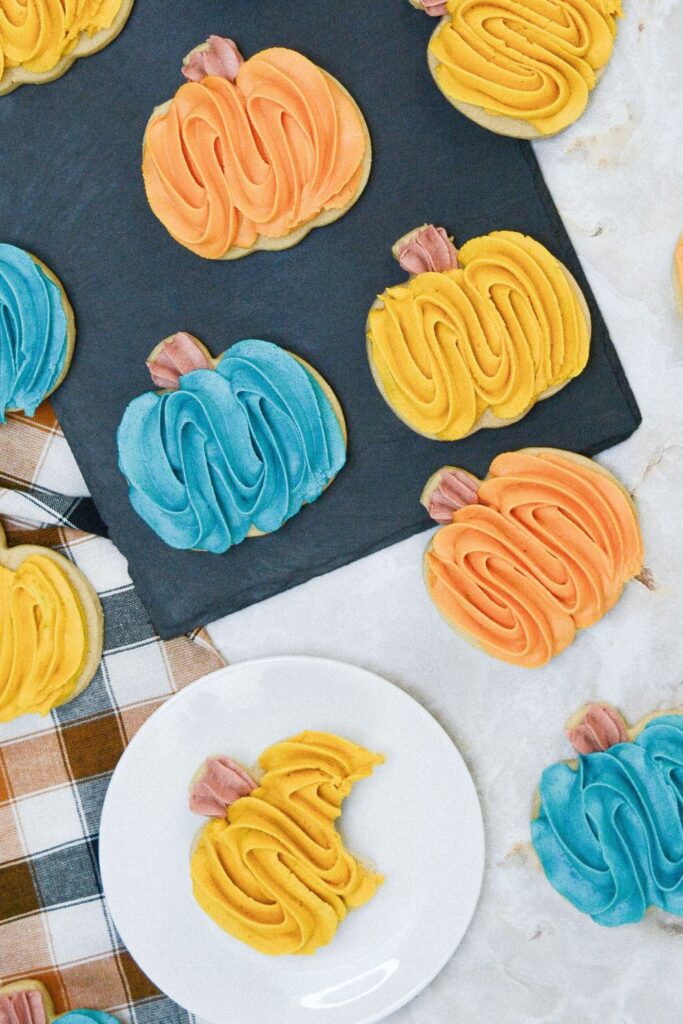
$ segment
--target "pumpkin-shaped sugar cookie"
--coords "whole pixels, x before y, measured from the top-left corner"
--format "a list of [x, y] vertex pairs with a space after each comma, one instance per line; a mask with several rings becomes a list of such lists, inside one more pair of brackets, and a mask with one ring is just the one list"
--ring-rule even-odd
[[343, 802], [359, 780], [369, 777], [384, 758], [334, 734], [308, 731], [272, 746], [260, 756], [258, 785], [245, 770], [226, 757], [210, 758], [191, 787], [190, 809], [215, 819], [203, 826], [191, 853], [191, 876], [195, 899], [214, 922], [238, 940], [267, 955], [309, 955], [331, 942], [348, 911], [368, 903], [382, 882], [382, 877], [358, 861], [346, 848], [337, 828]]
[[430, 478], [421, 498], [433, 519], [443, 525], [430, 542], [425, 555], [425, 580], [430, 597], [451, 627], [480, 649], [506, 662], [530, 668], [542, 666], [572, 643], [577, 631], [595, 624], [617, 603], [626, 582], [640, 573], [643, 559], [642, 541], [636, 512], [630, 496], [612, 474], [589, 459], [572, 453], [548, 448], [531, 448], [500, 455], [491, 464], [488, 477], [482, 482], [463, 470], [445, 467]]
[[328, 73], [294, 50], [279, 48], [266, 49], [245, 61], [232, 40], [214, 36], [187, 56], [182, 70], [187, 79], [171, 101], [155, 109], [146, 131], [143, 150], [143, 174], [148, 201], [154, 213], [180, 244], [208, 259], [235, 259], [260, 249], [283, 249], [297, 244], [315, 227], [326, 225], [342, 217], [359, 198], [367, 183], [371, 164], [371, 140], [362, 113], [345, 88]]
[[26, 416], [32, 416], [39, 404], [59, 386], [68, 371], [75, 345], [75, 327], [74, 314], [61, 282], [45, 264], [29, 252], [9, 244], [0, 244], [0, 423], [4, 422], [8, 411], [23, 411]]
[[81, 572], [67, 559], [48, 548], [25, 544], [7, 549], [4, 533], [0, 527], [0, 722], [8, 722], [24, 714], [38, 713], [43, 715], [78, 696], [93, 678], [101, 658], [103, 639], [103, 621], [101, 605], [95, 592]]
[[444, 0], [409, 0], [416, 7], [440, 19], [429, 44], [428, 61], [434, 80], [447, 99], [465, 116], [498, 134], [529, 139], [552, 135], [572, 124], [583, 113], [592, 91], [611, 57], [622, 0]]
[[342, 410], [331, 388], [311, 366], [273, 343], [259, 340], [240, 341], [215, 360], [193, 336], [181, 332], [157, 345], [148, 362], [154, 383], [163, 390], [138, 397], [127, 407], [118, 432], [119, 466], [128, 482], [131, 504], [148, 525], [171, 547], [220, 553], [245, 539], [277, 530], [306, 504], [315, 501], [332, 481], [346, 461], [346, 429]]
[[517, 232], [501, 231], [470, 240], [457, 251], [443, 228], [427, 225], [406, 235], [392, 249], [401, 266], [412, 276], [407, 282], [384, 291], [372, 306], [367, 323], [367, 353], [375, 382], [393, 411], [413, 430], [434, 440], [458, 440], [484, 427], [503, 427], [523, 417], [535, 403], [556, 393], [584, 369], [589, 355], [591, 324], [586, 302], [570, 272], [540, 243]]
[[657, 907], [670, 914], [683, 916], [683, 713], [668, 710], [649, 715], [630, 730], [620, 713], [609, 704], [597, 702], [582, 709], [568, 724], [568, 736], [578, 755], [574, 760], [555, 763], [543, 772], [533, 811], [531, 830], [534, 847], [550, 884], [578, 910], [591, 916], [596, 923], [610, 927], [640, 922], [649, 907]]
[[107, 46], [122, 30], [132, 10], [133, 0], [0, 0], [0, 96], [24, 84], [40, 84], [50, 82], [64, 74], [78, 58], [88, 56]]

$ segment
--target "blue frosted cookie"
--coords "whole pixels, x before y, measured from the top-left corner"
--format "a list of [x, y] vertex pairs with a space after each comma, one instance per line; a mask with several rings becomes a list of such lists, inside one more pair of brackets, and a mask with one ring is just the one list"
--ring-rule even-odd
[[536, 811], [531, 826], [533, 844], [547, 878], [558, 892], [600, 925], [613, 926], [639, 922], [649, 907], [658, 907], [672, 915], [683, 915], [683, 714], [664, 713], [649, 717], [630, 731], [618, 711], [606, 704], [592, 704], [570, 723], [569, 737], [578, 753], [578, 760], [556, 763], [545, 770], [540, 780]]
[[276, 531], [305, 505], [318, 499], [346, 462], [346, 429], [342, 409], [328, 384], [310, 366], [277, 345], [261, 340], [241, 340], [215, 361], [194, 337], [180, 332], [156, 347], [147, 364], [159, 390], [135, 398], [125, 411], [118, 432], [119, 468], [127, 479], [132, 506], [161, 539], [174, 548], [222, 553], [249, 537]]
[[75, 340], [75, 325], [73, 312], [60, 281], [43, 263], [30, 253], [9, 244], [0, 244], [0, 422], [4, 422], [8, 411], [22, 411], [31, 417], [41, 402], [57, 388], [66, 374], [72, 357]]

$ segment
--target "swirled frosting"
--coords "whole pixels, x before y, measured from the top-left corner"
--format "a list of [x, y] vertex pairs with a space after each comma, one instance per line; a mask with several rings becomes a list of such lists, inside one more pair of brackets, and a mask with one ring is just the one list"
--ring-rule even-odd
[[458, 440], [478, 428], [479, 419], [489, 410], [502, 420], [519, 418], [543, 395], [581, 373], [589, 356], [590, 328], [577, 295], [561, 263], [541, 244], [519, 233], [505, 231], [473, 239], [457, 251], [460, 268], [438, 273], [420, 273], [404, 284], [386, 290], [370, 313], [368, 324], [368, 353], [385, 397], [400, 418], [417, 432], [442, 440]]
[[34, 713], [45, 715], [54, 707], [66, 702], [76, 689], [88, 651], [87, 625], [79, 597], [66, 573], [51, 559], [42, 555], [29, 555], [15, 571], [0, 565], [0, 722], [7, 722], [23, 714]]
[[204, 258], [222, 258], [233, 246], [249, 250], [260, 238], [282, 238], [310, 222], [326, 211], [342, 210], [354, 200], [362, 184], [368, 141], [361, 113], [344, 89], [328, 74], [295, 51], [275, 47], [251, 57], [239, 69], [235, 82], [212, 76], [182, 85], [166, 111], [153, 117], [145, 136], [143, 171], [148, 200], [153, 211], [177, 241]]
[[43, 997], [40, 991], [28, 989], [24, 989], [4, 994], [0, 993], [0, 1024], [48, 1024]]
[[104, 29], [111, 27], [121, 7], [122, 0], [2, 0], [0, 7], [0, 78], [5, 69], [20, 66], [37, 73], [47, 72], [54, 68], [62, 58], [73, 50], [84, 32], [91, 36]]
[[647, 723], [634, 742], [623, 742], [603, 752], [579, 755], [577, 766], [558, 762], [544, 771], [540, 784], [540, 809], [532, 825], [532, 840], [544, 870], [553, 887], [579, 910], [601, 925], [613, 926], [640, 921], [649, 906], [656, 906], [671, 914], [683, 914], [683, 715], [659, 715]]
[[222, 552], [244, 539], [252, 527], [264, 533], [275, 531], [309, 502], [316, 500], [346, 462], [345, 436], [329, 399], [316, 379], [289, 353], [266, 341], [249, 340], [236, 343], [222, 358], [215, 370], [197, 370], [180, 377], [178, 390], [161, 394], [149, 393], [134, 400], [126, 410], [118, 432], [119, 466], [129, 483], [130, 500], [138, 513], [165, 542], [176, 548]]
[[434, 35], [429, 48], [438, 85], [448, 98], [457, 103], [472, 104], [495, 116], [502, 116], [529, 123], [542, 135], [553, 134], [573, 123], [581, 114], [596, 83], [596, 75], [609, 62], [616, 33], [617, 18], [621, 13], [621, 0], [493, 0], [448, 0], [448, 17]]
[[60, 288], [47, 276], [40, 265], [23, 250], [9, 244], [0, 244], [0, 422], [4, 422], [8, 410], [23, 410], [29, 416], [34, 414], [37, 407], [54, 388], [63, 372], [69, 349], [68, 325]]
[[325, 733], [305, 732], [268, 749], [259, 760], [265, 774], [258, 788], [229, 807], [226, 820], [213, 820], [204, 829], [191, 861], [192, 888], [199, 905], [223, 930], [261, 952], [272, 955], [310, 954], [330, 942], [347, 911], [369, 902], [383, 879], [360, 864], [346, 849], [334, 824], [341, 814], [342, 803], [358, 780], [368, 777], [383, 758], [337, 736]]
[[426, 556], [426, 581], [431, 598], [447, 620], [486, 652], [507, 662], [527, 667], [542, 666], [571, 643], [578, 629], [593, 625], [617, 602], [625, 582], [642, 568], [642, 542], [636, 515], [624, 491], [610, 475], [587, 462], [556, 450], [540, 449], [503, 454], [493, 461], [489, 476], [478, 490], [478, 503], [454, 512], [453, 522], [438, 531]]

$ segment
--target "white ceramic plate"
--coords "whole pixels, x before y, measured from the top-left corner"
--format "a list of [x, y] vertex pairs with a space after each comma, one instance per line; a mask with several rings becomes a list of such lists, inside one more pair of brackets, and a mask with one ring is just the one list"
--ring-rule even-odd
[[[438, 723], [405, 692], [366, 670], [323, 659], [288, 657], [237, 664], [188, 687], [161, 707], [139, 731], [119, 762], [107, 795], [101, 823], [100, 860], [105, 893], [114, 922], [135, 960], [154, 983], [182, 1006], [213, 1024], [372, 1024], [394, 1011], [425, 987], [450, 958], [467, 930], [480, 892], [484, 861], [483, 823], [475, 787], [460, 754]], [[385, 874], [385, 883], [369, 904], [347, 915], [331, 944], [310, 957], [266, 958], [222, 932], [197, 906], [191, 892], [188, 851], [202, 820], [188, 812], [187, 794], [190, 778], [207, 756], [222, 752], [251, 765], [270, 744], [307, 729], [333, 732], [386, 755], [386, 763], [357, 785], [345, 805], [340, 827], [350, 850]]]

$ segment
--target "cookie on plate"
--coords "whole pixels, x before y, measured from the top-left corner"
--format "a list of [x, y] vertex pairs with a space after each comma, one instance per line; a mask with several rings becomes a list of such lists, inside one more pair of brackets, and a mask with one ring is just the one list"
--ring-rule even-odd
[[272, 343], [259, 340], [240, 341], [215, 360], [193, 336], [180, 332], [155, 347], [147, 363], [159, 392], [150, 392], [130, 402], [118, 430], [119, 467], [128, 481], [130, 500], [135, 510], [170, 547], [221, 553], [248, 537], [274, 532], [306, 505], [320, 497], [346, 462], [347, 433], [342, 408], [328, 383], [307, 362]]
[[459, 440], [483, 428], [504, 427], [522, 418], [537, 402], [558, 392], [585, 368], [590, 350], [591, 318], [584, 297], [569, 270], [540, 243], [518, 232], [498, 231], [469, 241], [457, 251], [444, 228], [426, 225], [401, 238], [392, 251], [404, 270], [411, 275], [406, 283], [389, 288], [376, 299], [367, 322], [367, 354], [375, 382], [390, 407], [409, 428], [434, 440]]
[[0, 96], [24, 84], [40, 84], [52, 81], [64, 74], [78, 58], [88, 56], [104, 48], [121, 32], [132, 10], [133, 0], [35, 0], [4, 0], [0, 5]]
[[608, 703], [598, 702], [586, 706], [568, 722], [567, 734], [578, 755], [577, 759], [555, 763], [543, 772], [534, 805], [531, 828], [533, 844], [549, 883], [576, 908], [603, 926], [638, 923], [650, 907], [658, 907], [671, 914], [683, 916], [683, 713], [673, 710], [648, 715], [630, 730], [620, 713]]
[[347, 740], [329, 733], [307, 732], [271, 746], [259, 758], [260, 782], [228, 758], [210, 758], [191, 788], [190, 809], [214, 818], [203, 827], [192, 848], [191, 867], [193, 890], [197, 902], [213, 921], [236, 939], [267, 955], [310, 955], [331, 942], [347, 911], [368, 903], [384, 879], [354, 858], [347, 850], [336, 826], [344, 801], [358, 781], [369, 776], [384, 759]]
[[258, 250], [279, 250], [298, 244], [313, 228], [327, 225], [343, 216], [356, 202], [365, 188], [371, 168], [371, 141], [364, 117], [350, 94], [336, 79], [296, 51], [276, 47], [259, 52], [245, 62], [233, 41], [213, 35], [185, 58], [183, 73], [187, 79], [172, 100], [155, 109], [146, 129], [143, 147], [143, 175], [150, 208], [179, 244], [208, 259], [236, 259]]
[[544, 0], [409, 0], [416, 7], [440, 19], [429, 44], [428, 59], [432, 75], [447, 100], [468, 118], [496, 133], [517, 138], [532, 139], [557, 134], [579, 118], [611, 56], [621, 11], [621, 0], [563, 0], [551, 4]]
[[4, 422], [8, 411], [21, 411], [31, 417], [40, 403], [58, 387], [66, 375], [72, 358], [75, 342], [75, 322], [72, 308], [61, 283], [52, 271], [34, 255], [13, 245], [0, 243], [0, 423]]
[[504, 662], [529, 668], [542, 666], [572, 643], [578, 630], [592, 626], [616, 604], [626, 582], [642, 571], [643, 549], [637, 514], [631, 497], [613, 475], [593, 461], [573, 453], [550, 448], [529, 448], [496, 456], [483, 483], [463, 470], [445, 466], [430, 478], [420, 498], [434, 520], [444, 525], [432, 538], [425, 553], [424, 572], [428, 594], [450, 626], [480, 649]]
[[43, 715], [78, 696], [92, 680], [101, 659], [103, 640], [103, 614], [98, 596], [85, 577], [68, 559], [48, 548], [25, 544], [7, 548], [4, 532], [0, 526], [0, 722], [7, 722], [25, 714], [37, 713]]

